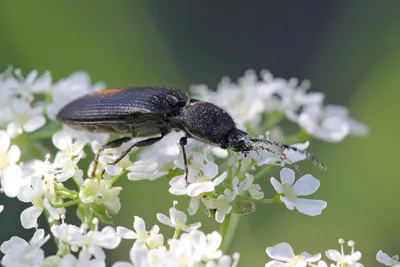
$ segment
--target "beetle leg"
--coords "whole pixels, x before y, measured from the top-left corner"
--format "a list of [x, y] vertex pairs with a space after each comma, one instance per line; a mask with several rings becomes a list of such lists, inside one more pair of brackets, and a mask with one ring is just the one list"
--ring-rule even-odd
[[96, 154], [94, 160], [93, 168], [90, 174], [90, 176], [91, 180], [94, 176], [95, 172], [97, 168], [99, 157], [100, 153], [104, 151], [105, 149], [110, 148], [114, 148], [119, 147], [124, 143], [129, 141], [133, 138], [129, 137], [124, 137], [119, 139], [113, 140], [111, 141], [102, 146], [98, 152]]
[[182, 149], [183, 158], [184, 162], [184, 166], [185, 178], [186, 185], [188, 185], [188, 164], [187, 157], [185, 149], [185, 145], [187, 144], [187, 137], [185, 136], [180, 138], [180, 142], [179, 143]]
[[[115, 160], [111, 163], [108, 165], [114, 165], [118, 163], [120, 161], [135, 147], [143, 147], [151, 145], [162, 139], [164, 135], [163, 135], [159, 137], [156, 137], [140, 141], [135, 143], [128, 148]], [[101, 174], [101, 177], [103, 177], [105, 170], [104, 168]], [[130, 139], [132, 139], [131, 137]]]

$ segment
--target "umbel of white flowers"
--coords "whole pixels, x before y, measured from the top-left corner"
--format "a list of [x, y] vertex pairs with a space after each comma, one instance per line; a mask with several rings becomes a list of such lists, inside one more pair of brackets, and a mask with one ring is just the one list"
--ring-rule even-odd
[[[116, 165], [110, 165], [124, 149], [139, 139], [126, 143], [121, 148], [107, 149], [99, 157], [99, 167], [92, 180], [87, 177], [91, 167], [82, 158], [91, 159], [110, 138], [108, 134], [77, 131], [61, 125], [55, 121], [56, 114], [67, 103], [88, 93], [104, 89], [104, 83], [93, 84], [85, 72], [77, 72], [64, 79], [54, 82], [49, 72], [40, 75], [36, 70], [24, 77], [20, 70], [8, 68], [0, 77], [0, 146], [1, 192], [7, 196], [30, 204], [20, 215], [20, 223], [25, 229], [36, 228], [36, 232], [29, 242], [15, 236], [4, 242], [0, 248], [4, 256], [1, 261], [2, 266], [105, 266], [106, 253], [102, 249], [118, 249], [121, 239], [134, 239], [130, 253], [131, 262], [118, 262], [113, 266], [238, 266], [239, 254], [227, 255], [220, 248], [228, 233], [213, 232], [207, 235], [200, 230], [201, 222], [191, 223], [185, 211], [177, 209], [177, 202], [173, 203], [168, 216], [158, 212], [157, 218], [160, 222], [173, 228], [175, 234], [170, 238], [165, 237], [156, 225], [147, 231], [143, 218], [134, 215], [133, 230], [120, 226], [111, 226], [113, 216], [121, 210], [120, 194], [123, 188], [115, 185], [119, 179], [142, 180], [169, 179], [169, 193], [189, 198], [188, 214], [193, 215], [201, 208], [225, 228], [229, 225], [231, 214], [248, 214], [255, 211], [256, 204], [274, 203], [310, 216], [320, 215], [327, 206], [326, 201], [307, 198], [319, 189], [320, 181], [311, 174], [304, 174], [297, 178], [295, 172], [286, 166], [291, 162], [296, 163], [305, 159], [304, 154], [291, 150], [286, 150], [273, 153], [263, 150], [251, 151], [246, 155], [210, 146], [190, 139], [186, 148], [190, 174], [186, 182], [184, 175], [184, 166], [178, 141], [183, 133], [176, 132], [169, 134], [159, 142], [147, 148], [134, 151]], [[215, 104], [225, 109], [237, 123], [237, 127], [260, 139], [287, 141], [300, 150], [307, 149], [313, 137], [328, 142], [339, 142], [349, 135], [364, 135], [368, 133], [368, 127], [350, 118], [346, 107], [323, 104], [324, 97], [322, 93], [308, 92], [309, 83], [272, 77], [270, 73], [262, 71], [259, 78], [254, 71], [249, 71], [235, 83], [224, 77], [215, 91], [203, 85], [193, 86], [190, 90], [195, 97]], [[266, 249], [269, 256], [287, 266], [310, 266], [321, 259], [316, 256], [296, 256], [285, 244]], [[45, 255], [41, 247], [51, 235], [55, 238], [58, 250], [56, 256]], [[81, 225], [67, 224], [66, 210], [76, 205]], [[263, 190], [257, 182], [260, 178], [269, 179], [276, 193], [266, 198]], [[278, 124], [285, 119], [295, 124], [299, 132], [284, 133]], [[39, 216], [46, 216], [52, 226], [49, 234], [39, 228], [38, 221]], [[346, 264], [356, 264], [362, 254], [352, 253]], [[278, 168], [280, 174], [278, 180], [268, 173], [271, 168]], [[380, 252], [378, 260], [386, 265], [389, 261], [386, 254]], [[344, 257], [331, 253], [327, 257], [339, 264], [338, 258]], [[104, 168], [105, 176], [100, 175]], [[0, 205], [0, 212], [5, 208]]]

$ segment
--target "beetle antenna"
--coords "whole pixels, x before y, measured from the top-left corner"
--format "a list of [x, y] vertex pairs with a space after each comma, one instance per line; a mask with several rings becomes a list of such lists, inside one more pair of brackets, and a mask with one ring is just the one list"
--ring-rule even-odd
[[[252, 139], [252, 141], [264, 143], [264, 144], [279, 148], [283, 150], [286, 149], [301, 153], [302, 154], [306, 156], [306, 158], [311, 159], [313, 162], [315, 166], [324, 171], [327, 168], [325, 164], [318, 158], [306, 150], [302, 150], [290, 145], [285, 144], [280, 142], [273, 141], [260, 139]], [[291, 163], [291, 164], [297, 168], [294, 163]], [[260, 149], [266, 150], [264, 149], [260, 147]]]

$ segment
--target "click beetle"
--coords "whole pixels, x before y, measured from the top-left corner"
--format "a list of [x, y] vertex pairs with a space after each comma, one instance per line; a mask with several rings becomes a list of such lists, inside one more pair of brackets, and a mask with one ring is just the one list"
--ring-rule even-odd
[[[57, 120], [75, 129], [99, 132], [109, 132], [131, 135], [110, 142], [104, 145], [95, 157], [93, 169], [91, 174], [93, 178], [97, 166], [99, 155], [105, 148], [116, 148], [135, 137], [146, 137], [158, 135], [135, 143], [123, 152], [112, 164], [116, 164], [123, 158], [135, 147], [142, 147], [151, 145], [162, 139], [165, 135], [172, 131], [183, 131], [186, 135], [180, 139], [179, 143], [182, 150], [185, 169], [185, 176], [187, 181], [188, 166], [185, 148], [188, 138], [192, 138], [208, 144], [214, 145], [224, 149], [230, 149], [237, 152], [247, 152], [253, 150], [267, 150], [275, 155], [279, 155], [281, 159], [286, 159], [284, 153], [279, 153], [269, 147], [275, 147], [282, 150], [287, 149], [299, 152], [311, 159], [320, 169], [326, 169], [325, 165], [317, 158], [306, 150], [300, 150], [292, 146], [283, 143], [251, 137], [248, 133], [237, 128], [234, 121], [226, 111], [214, 104], [189, 97], [187, 93], [177, 89], [166, 87], [141, 87], [137, 88], [124, 88], [112, 89], [91, 93], [75, 100], [63, 107], [57, 115]], [[287, 161], [298, 169], [297, 165]]]

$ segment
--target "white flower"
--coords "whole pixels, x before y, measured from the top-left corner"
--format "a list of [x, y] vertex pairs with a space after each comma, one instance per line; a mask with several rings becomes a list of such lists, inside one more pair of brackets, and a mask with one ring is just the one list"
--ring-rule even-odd
[[320, 185], [320, 181], [309, 174], [304, 175], [295, 183], [295, 172], [288, 168], [283, 168], [280, 173], [282, 184], [277, 181], [274, 177], [271, 177], [270, 181], [277, 193], [280, 194], [280, 199], [286, 206], [289, 210], [293, 210], [296, 208], [299, 212], [307, 215], [312, 216], [318, 215], [322, 213], [322, 210], [326, 208], [327, 204], [325, 201], [300, 198], [297, 196], [307, 196], [312, 194], [317, 191]]
[[37, 229], [29, 243], [19, 237], [13, 236], [8, 241], [4, 241], [1, 246], [0, 250], [4, 255], [2, 259], [1, 264], [6, 267], [11, 266], [38, 266], [40, 262], [44, 259], [44, 253], [41, 247], [50, 237], [50, 235], [45, 235], [44, 229]]
[[90, 78], [88, 74], [84, 72], [76, 72], [71, 74], [68, 78], [60, 80], [53, 86], [52, 97], [52, 103], [47, 106], [47, 114], [49, 118], [55, 120], [56, 115], [60, 109], [68, 103], [74, 100], [91, 92], [98, 91], [105, 88], [104, 83], [98, 83], [92, 86]]
[[341, 142], [348, 134], [352, 134], [360, 136], [365, 136], [368, 132], [368, 127], [361, 123], [349, 118], [348, 109], [342, 106], [330, 105], [323, 106], [321, 105], [312, 105], [305, 108], [303, 112], [299, 115], [298, 120], [299, 125], [309, 134], [325, 141], [332, 142]]
[[[310, 87], [310, 83], [308, 81], [304, 81], [299, 84], [298, 80], [294, 78], [287, 80], [280, 78], [275, 78], [270, 84], [271, 87], [273, 87], [274, 95], [267, 100], [271, 101], [275, 101], [277, 110], [285, 114], [287, 118], [293, 121], [297, 121], [297, 116], [296, 112], [298, 111], [300, 107], [308, 107], [306, 106], [321, 104], [324, 98], [324, 93], [306, 93]], [[276, 100], [275, 96], [279, 96]]]
[[21, 152], [17, 145], [11, 145], [11, 140], [8, 134], [4, 131], [0, 131], [0, 174], [1, 188], [8, 197], [15, 197], [18, 193], [21, 187], [27, 184], [29, 182], [24, 179], [22, 170], [20, 166], [16, 165], [20, 158]]
[[161, 157], [153, 157], [151, 158], [147, 158], [135, 161], [131, 166], [126, 169], [130, 172], [127, 175], [129, 180], [154, 180], [159, 178], [167, 174], [168, 174], [168, 168], [164, 168], [167, 166], [159, 162], [160, 158]]
[[80, 189], [79, 196], [83, 203], [92, 203], [99, 199], [107, 208], [109, 212], [114, 213], [118, 213], [121, 207], [120, 201], [118, 196], [123, 187], [111, 187], [111, 181], [107, 180], [102, 180], [86, 179], [82, 185]]
[[32, 108], [30, 103], [24, 100], [20, 99], [13, 99], [10, 104], [10, 107], [13, 114], [13, 117], [7, 127], [7, 132], [11, 137], [15, 137], [24, 132], [32, 132], [37, 130], [43, 126], [46, 122], [46, 118], [42, 115], [43, 111], [43, 108], [39, 106], [33, 107]]
[[226, 215], [230, 213], [233, 207], [229, 204], [235, 199], [236, 195], [237, 194], [229, 189], [225, 189], [223, 194], [218, 196], [216, 199], [212, 198], [205, 199], [204, 202], [205, 203], [207, 208], [215, 210], [215, 218], [217, 222], [222, 223], [224, 220]]
[[29, 101], [32, 101], [34, 97], [33, 94], [40, 94], [48, 92], [51, 88], [51, 83], [52, 79], [50, 73], [46, 72], [41, 76], [38, 77], [38, 70], [33, 70], [24, 78], [22, 74], [20, 69], [15, 69], [14, 73], [16, 77], [9, 75], [5, 81], [6, 87], [13, 89], [15, 95], [22, 97]]
[[[82, 247], [89, 253], [99, 260], [105, 260], [105, 254], [102, 248], [109, 249], [114, 249], [120, 244], [121, 238], [116, 232], [114, 228], [110, 226], [105, 226], [100, 232], [96, 229], [92, 231], [87, 231], [89, 232], [81, 234], [76, 233], [72, 236], [69, 242], [71, 245], [75, 245], [79, 247]], [[95, 222], [97, 229], [98, 222], [99, 221]]]
[[4, 205], [0, 205], [0, 213], [2, 213], [4, 209]]
[[172, 261], [171, 256], [168, 260], [165, 260], [166, 256], [167, 256], [166, 251], [162, 252], [158, 250], [149, 250], [143, 247], [137, 246], [133, 246], [131, 249], [129, 254], [132, 264], [127, 262], [117, 262], [112, 265], [112, 267], [135, 267], [166, 266], [180, 266], [178, 262]]
[[60, 213], [57, 209], [53, 208], [46, 197], [43, 200], [44, 188], [42, 179], [35, 177], [31, 177], [31, 186], [23, 186], [17, 196], [20, 201], [25, 202], [31, 202], [33, 206], [29, 207], [22, 212], [20, 216], [22, 226], [27, 229], [37, 227], [37, 220], [44, 210], [45, 209], [47, 210], [53, 219], [58, 220], [60, 219]]
[[185, 175], [182, 175], [172, 178], [169, 183], [172, 187], [168, 190], [172, 194], [179, 195], [186, 194], [191, 197], [196, 197], [201, 195], [201, 194], [214, 191], [216, 186], [223, 182], [227, 176], [227, 172], [223, 172], [218, 177], [218, 165], [213, 162], [208, 162], [205, 164], [201, 162], [201, 166], [198, 166], [199, 169], [189, 168], [188, 173], [188, 180], [189, 184], [186, 186]]
[[74, 255], [70, 254], [67, 254], [62, 258], [57, 266], [62, 267], [105, 267], [106, 265], [103, 259], [91, 259], [91, 254], [89, 253], [85, 250], [81, 250], [79, 254], [78, 260]]
[[135, 231], [129, 229], [121, 226], [117, 228], [117, 234], [121, 237], [125, 239], [136, 239], [134, 245], [146, 247], [151, 248], [157, 248], [163, 245], [164, 241], [164, 238], [162, 234], [158, 234], [160, 229], [157, 225], [153, 226], [150, 231], [146, 231], [146, 226], [144, 220], [138, 216], [134, 216], [134, 222], [133, 227]]
[[343, 244], [346, 242], [342, 239], [339, 239], [339, 243], [341, 247], [341, 252], [340, 252], [336, 250], [327, 250], [325, 254], [331, 260], [335, 262], [339, 266], [359, 267], [363, 267], [364, 265], [357, 262], [361, 259], [362, 253], [354, 250], [355, 243], [352, 241], [348, 241], [348, 246], [351, 247], [351, 254], [345, 254], [344, 251]]
[[100, 193], [100, 185], [98, 181], [93, 179], [85, 179], [84, 182], [81, 187], [79, 192], [79, 196], [83, 204], [84, 203], [92, 203], [99, 197]]
[[387, 266], [396, 267], [400, 267], [400, 263], [399, 261], [394, 259], [387, 254], [385, 253], [381, 250], [379, 250], [376, 256], [376, 260], [381, 263], [382, 263]]
[[173, 207], [169, 209], [170, 218], [165, 215], [160, 213], [157, 213], [157, 219], [162, 223], [174, 228], [184, 230], [182, 231], [189, 232], [195, 230], [202, 226], [200, 222], [199, 222], [191, 224], [186, 224], [187, 218], [186, 214], [183, 212], [176, 209], [175, 206], [179, 203], [176, 201], [173, 202]]
[[63, 224], [57, 225], [52, 225], [51, 227], [51, 231], [54, 237], [58, 239], [63, 242], [68, 243], [77, 236], [79, 237], [82, 233], [81, 228], [71, 224], [61, 223]]
[[9, 165], [17, 163], [20, 158], [21, 152], [18, 146], [16, 145], [11, 145], [11, 140], [8, 134], [4, 131], [0, 131], [0, 169], [8, 167]]
[[59, 149], [64, 155], [73, 156], [78, 156], [82, 151], [85, 145], [89, 140], [85, 138], [78, 139], [73, 136], [70, 131], [67, 131], [63, 130], [56, 133], [52, 136], [52, 141], [55, 147]]
[[250, 195], [253, 199], [261, 199], [265, 196], [261, 189], [260, 185], [256, 184], [253, 184], [254, 180], [254, 176], [247, 173], [245, 173], [245, 179], [241, 182], [238, 177], [234, 177], [233, 181], [232, 179], [232, 184], [233, 190], [237, 195], [241, 194], [244, 192], [248, 191]]
[[264, 267], [287, 267], [291, 266], [296, 267], [306, 267], [310, 263], [319, 261], [321, 257], [320, 253], [314, 255], [304, 252], [299, 255], [295, 255], [292, 247], [287, 243], [283, 242], [271, 247], [267, 247], [266, 252], [269, 257], [274, 260], [269, 262]]

